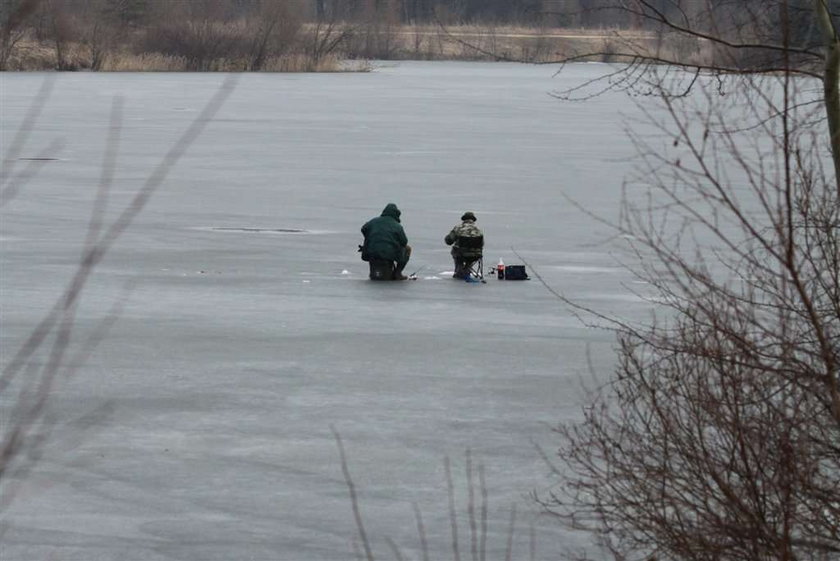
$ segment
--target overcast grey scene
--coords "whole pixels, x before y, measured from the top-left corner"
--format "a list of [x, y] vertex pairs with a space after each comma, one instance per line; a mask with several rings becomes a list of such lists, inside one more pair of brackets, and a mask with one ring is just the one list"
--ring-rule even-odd
[[840, 561], [840, 0], [0, 0], [0, 561]]
[[[626, 256], [610, 230], [588, 213], [618, 219], [622, 183], [633, 168], [634, 147], [623, 131], [640, 110], [621, 93], [610, 92], [582, 103], [564, 102], [549, 94], [605, 74], [608, 65], [535, 66], [502, 63], [404, 62], [375, 64], [372, 73], [246, 74], [232, 79], [221, 74], [3, 74], [1, 78], [3, 151], [25, 121], [38, 91], [48, 95], [8, 173], [31, 177], [2, 210], [2, 345], [4, 366], [11, 362], [72, 282], [98, 207], [105, 227], [118, 221], [214, 95], [233, 89], [94, 270], [78, 302], [66, 361], [51, 390], [44, 422], [55, 424], [31, 469], [19, 473], [13, 498], [3, 513], [2, 559], [284, 560], [315, 561], [357, 558], [362, 547], [359, 519], [375, 558], [421, 559], [424, 546], [433, 559], [451, 557], [453, 534], [447, 487], [452, 481], [459, 547], [467, 553], [478, 533], [487, 559], [503, 559], [511, 546], [515, 558], [556, 559], [559, 552], [592, 546], [592, 537], [567, 531], [533, 499], [552, 492], [553, 425], [581, 417], [585, 388], [611, 376], [616, 364], [614, 334], [583, 323], [555, 293], [610, 316], [643, 320], [652, 307], [638, 295], [643, 286], [621, 265]], [[416, 281], [373, 283], [358, 252], [361, 225], [389, 204], [398, 205], [413, 252], [406, 270]], [[453, 263], [442, 239], [469, 209], [485, 234], [484, 284], [452, 279]], [[486, 273], [499, 262], [527, 265], [531, 281], [501, 281]], [[110, 144], [117, 147], [111, 191], [97, 195]], [[51, 360], [44, 350], [35, 362]]]
[[[552, 476], [537, 447], [552, 455], [553, 424], [579, 416], [582, 385], [591, 377], [587, 354], [597, 372], [608, 377], [614, 362], [612, 334], [584, 326], [533, 274], [564, 295], [608, 313], [634, 316], [649, 309], [628, 287], [634, 280], [620, 266], [607, 230], [563, 197], [609, 218], [617, 217], [622, 179], [634, 150], [623, 133], [622, 110], [633, 110], [621, 94], [609, 94], [582, 104], [563, 103], [548, 94], [606, 71], [604, 64], [575, 65], [555, 77], [556, 68], [510, 64], [409, 62], [377, 65], [372, 73], [240, 76], [232, 94], [91, 276], [77, 309], [70, 352], [78, 352], [120, 305], [119, 317], [79, 368], [63, 374], [49, 400], [48, 415], [61, 422], [4, 514], [3, 559], [257, 559], [328, 560], [352, 558], [358, 534], [333, 428], [341, 437], [373, 553], [390, 556], [389, 539], [411, 560], [421, 554], [414, 503], [419, 507], [433, 557], [451, 554], [445, 461], [450, 461], [462, 541], [469, 544], [467, 450], [476, 490], [481, 465], [487, 493], [487, 557], [504, 558], [512, 505], [516, 505], [514, 552], [552, 560], [560, 549], [585, 544], [540, 511], [530, 494], [550, 491]], [[115, 96], [124, 103], [119, 146], [104, 222], [115, 221], [226, 77], [212, 74], [74, 74], [58, 76], [16, 164], [21, 169], [55, 140], [62, 143], [2, 213], [2, 349], [6, 364], [56, 303], [76, 270], [96, 200]], [[405, 272], [416, 272], [417, 281], [372, 283], [357, 251], [361, 225], [394, 201], [414, 251]], [[528, 262], [531, 281], [453, 281], [451, 257], [442, 239], [469, 209], [485, 233], [485, 267]], [[2, 135], [4, 146], [13, 137], [47, 74], [2, 74]]]

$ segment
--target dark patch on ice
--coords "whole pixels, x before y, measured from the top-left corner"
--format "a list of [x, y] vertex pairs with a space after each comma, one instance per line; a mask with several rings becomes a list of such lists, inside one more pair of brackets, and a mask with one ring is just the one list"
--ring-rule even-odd
[[225, 226], [193, 226], [188, 229], [210, 232], [220, 232], [236, 234], [288, 235], [318, 235], [333, 234], [337, 233], [336, 231], [328, 230], [293, 228], [272, 228], [248, 226], [237, 227]]
[[213, 227], [212, 230], [217, 231], [230, 231], [235, 232], [258, 233], [307, 233], [307, 231], [302, 229], [280, 228], [266, 228], [244, 227]]

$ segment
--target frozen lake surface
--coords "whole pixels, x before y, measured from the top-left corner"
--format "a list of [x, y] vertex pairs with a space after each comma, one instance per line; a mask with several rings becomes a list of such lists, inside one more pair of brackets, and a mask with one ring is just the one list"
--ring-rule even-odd
[[[461, 557], [471, 559], [466, 454], [483, 467], [489, 501], [487, 559], [504, 559], [511, 505], [517, 507], [514, 559], [529, 559], [532, 533], [538, 559], [556, 559], [563, 548], [587, 543], [539, 512], [529, 493], [549, 491], [554, 481], [536, 446], [553, 451], [552, 425], [579, 416], [588, 353], [604, 379], [615, 364], [612, 334], [585, 326], [538, 281], [469, 284], [446, 277], [452, 266], [443, 238], [465, 210], [475, 211], [486, 238], [486, 264], [519, 262], [514, 247], [553, 288], [584, 304], [627, 317], [643, 317], [649, 308], [628, 289], [634, 280], [616, 262], [607, 230], [564, 199], [564, 195], [605, 216], [617, 217], [621, 183], [634, 150], [623, 133], [622, 111], [634, 111], [620, 93], [582, 103], [563, 103], [548, 94], [606, 71], [602, 65], [574, 65], [556, 78], [552, 67], [477, 63], [401, 63], [358, 74], [242, 75], [234, 92], [97, 269], [79, 305], [70, 354], [78, 350], [127, 291], [122, 315], [79, 370], [60, 379], [49, 398], [49, 414], [57, 426], [35, 470], [22, 479], [15, 500], [2, 511], [2, 560], [240, 560], [326, 561], [354, 559], [358, 535], [331, 425], [342, 437], [375, 558], [397, 559], [389, 539], [407, 559], [422, 559], [413, 503], [420, 508], [432, 559], [452, 558], [444, 459], [451, 459], [457, 504]], [[0, 284], [2, 362], [4, 366], [60, 295], [76, 268], [95, 200], [114, 96], [124, 99], [120, 148], [105, 221], [114, 221], [225, 77], [215, 74], [77, 74], [61, 74], [19, 157], [36, 159], [52, 141], [63, 141], [37, 174], [2, 210]], [[398, 204], [414, 254], [407, 271], [419, 269], [417, 282], [371, 284], [356, 251], [360, 226], [390, 202]], [[1, 73], [0, 78], [0, 138], [4, 155], [45, 75]], [[7, 391], [2, 421], [10, 419]], [[13, 161], [17, 173], [29, 162]]]

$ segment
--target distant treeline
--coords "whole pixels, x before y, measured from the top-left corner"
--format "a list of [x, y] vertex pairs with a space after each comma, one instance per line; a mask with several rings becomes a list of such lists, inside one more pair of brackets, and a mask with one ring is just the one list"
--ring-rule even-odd
[[[610, 41], [608, 31], [631, 31], [660, 40], [655, 48], [681, 49], [690, 54], [699, 50], [696, 44], [665, 45], [658, 20], [638, 14], [631, 0], [0, 0], [0, 69], [117, 70], [228, 70], [253, 71], [336, 70], [345, 59], [510, 59], [547, 62], [590, 50], [606, 60], [618, 49]], [[810, 27], [811, 18], [784, 28], [762, 0], [645, 0], [655, 13], [701, 30], [711, 10], [719, 22], [723, 13], [736, 29], [740, 22], [749, 22], [751, 30], [766, 30], [767, 37], [752, 37], [748, 40], [770, 40], [783, 29], [801, 43], [807, 43], [814, 31]], [[558, 30], [600, 30], [588, 44]], [[795, 12], [798, 5], [809, 8], [813, 0], [789, 0]], [[834, 8], [840, 0], [830, 0]]]
[[[43, 10], [66, 10], [89, 13], [96, 12], [107, 14], [125, 24], [137, 26], [152, 21], [161, 15], [176, 12], [205, 15], [229, 21], [258, 15], [270, 5], [294, 14], [305, 21], [325, 21], [337, 18], [354, 21], [386, 20], [392, 23], [411, 24], [424, 23], [542, 25], [565, 27], [655, 28], [657, 21], [642, 17], [637, 6], [639, 0], [1, 0], [0, 18], [13, 10], [16, 5], [33, 3], [41, 5]], [[716, 12], [718, 22], [722, 13], [729, 13], [733, 19], [752, 24], [755, 19], [775, 20], [780, 15], [769, 13], [767, 0], [643, 0], [648, 12], [653, 11], [673, 21], [694, 22], [705, 13]], [[789, 0], [787, 4], [793, 13], [801, 11], [804, 19], [811, 12], [813, 0]], [[835, 13], [840, 6], [837, 0], [827, 0]]]

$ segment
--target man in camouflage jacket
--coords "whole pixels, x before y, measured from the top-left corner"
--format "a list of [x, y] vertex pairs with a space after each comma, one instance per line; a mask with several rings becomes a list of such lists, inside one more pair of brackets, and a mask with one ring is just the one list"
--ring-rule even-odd
[[[445, 236], [444, 240], [447, 245], [452, 245], [451, 254], [453, 258], [455, 267], [453, 278], [463, 278], [468, 272], [468, 268], [471, 263], [482, 256], [483, 238], [483, 232], [476, 225], [476, 218], [473, 212], [469, 211], [463, 214], [461, 218], [461, 224], [457, 225]], [[482, 242], [481, 247], [471, 248], [461, 248], [459, 242], [459, 238], [471, 238], [482, 237]]]

